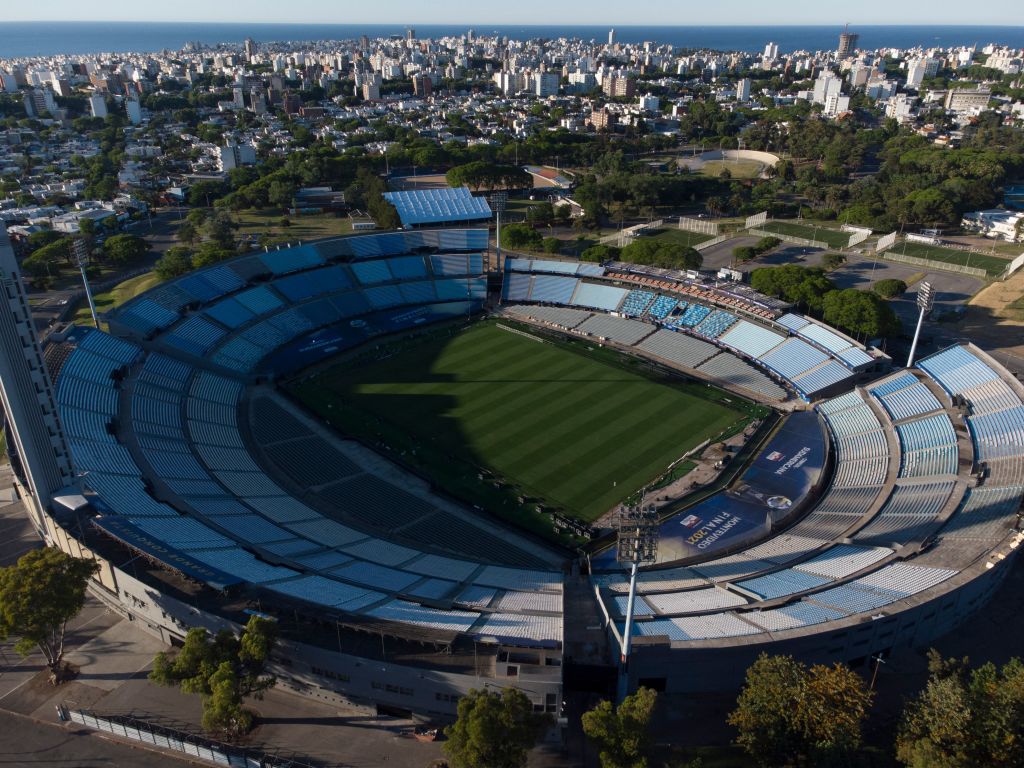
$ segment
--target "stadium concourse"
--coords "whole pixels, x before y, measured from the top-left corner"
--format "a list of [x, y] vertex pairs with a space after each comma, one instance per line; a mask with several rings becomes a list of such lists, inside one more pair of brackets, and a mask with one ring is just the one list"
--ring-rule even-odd
[[[276, 395], [273, 380], [401, 330], [476, 315], [489, 306], [483, 254], [489, 245], [487, 229], [430, 229], [345, 238], [236, 258], [164, 283], [108, 315], [110, 333], [72, 327], [51, 335], [44, 354], [60, 424], [50, 442], [66, 442], [74, 473], [39, 514], [41, 535], [67, 551], [97, 557], [103, 566], [96, 594], [169, 642], [179, 641], [190, 626], [236, 626], [255, 610], [278, 618], [284, 647], [274, 660], [281, 683], [304, 694], [438, 717], [451, 717], [460, 696], [482, 685], [521, 687], [539, 711], [559, 712], [563, 667], [588, 621], [563, 621], [563, 616], [601, 616], [613, 647], [622, 634], [624, 576], [613, 569], [580, 578], [568, 555], [442, 498], [365, 447], [351, 448]], [[739, 285], [711, 285], [668, 271], [547, 260], [507, 259], [501, 311], [554, 332], [588, 338], [800, 415], [820, 425], [828, 457], [807, 486], [807, 502], [795, 519], [781, 518], [754, 541], [642, 571], [631, 678], [672, 692], [732, 689], [757, 651], [771, 647], [808, 658], [856, 662], [894, 646], [923, 644], [965, 619], [999, 585], [1018, 543], [1017, 516], [1024, 487], [1024, 388], [993, 360], [973, 346], [956, 346], [923, 360], [913, 370], [877, 377], [890, 361], [837, 333]], [[434, 518], [433, 536], [403, 537], [396, 529]], [[24, 301], [8, 313], [24, 325]]]

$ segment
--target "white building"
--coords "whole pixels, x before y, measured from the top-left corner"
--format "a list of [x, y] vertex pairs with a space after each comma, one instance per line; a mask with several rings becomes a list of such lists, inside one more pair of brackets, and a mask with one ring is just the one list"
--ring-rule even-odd
[[238, 144], [232, 141], [228, 141], [223, 147], [218, 148], [218, 161], [219, 169], [223, 172], [246, 165], [252, 165], [256, 163], [256, 152], [255, 147], [251, 144]]
[[101, 94], [95, 93], [89, 97], [91, 113], [94, 118], [105, 118], [108, 116], [108, 112], [105, 99]]
[[939, 61], [931, 58], [918, 58], [909, 62], [907, 72], [906, 87], [915, 89], [919, 88], [925, 78], [933, 77], [937, 74], [939, 66]]
[[748, 102], [750, 98], [751, 80], [744, 78], [737, 83], [736, 92], [736, 99], [740, 102]]
[[646, 95], [639, 98], [639, 107], [642, 111], [649, 112], [660, 112], [660, 101], [659, 97]]
[[978, 232], [986, 237], [1014, 242], [1018, 240], [1024, 240], [1024, 236], [1018, 230], [1018, 226], [1024, 219], [1024, 212], [1010, 211], [999, 209], [992, 209], [965, 213], [962, 222], [963, 228]]
[[812, 99], [814, 103], [825, 105], [832, 99], [836, 98], [841, 94], [842, 84], [842, 80], [835, 76], [830, 72], [823, 72], [815, 82]]
[[558, 95], [561, 79], [557, 73], [538, 72], [533, 75], [534, 94], [541, 98]]

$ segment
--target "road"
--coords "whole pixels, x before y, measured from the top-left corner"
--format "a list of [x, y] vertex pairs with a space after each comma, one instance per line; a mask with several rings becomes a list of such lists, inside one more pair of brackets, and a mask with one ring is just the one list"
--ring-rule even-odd
[[[178, 225], [189, 209], [181, 208], [170, 208], [157, 210], [150, 219], [135, 223], [128, 228], [126, 232], [146, 238], [150, 245], [150, 252], [142, 264], [135, 266], [121, 274], [130, 274], [138, 270], [140, 266], [152, 266], [170, 247], [179, 244], [175, 238]], [[69, 302], [77, 301], [81, 291], [81, 285], [74, 282], [71, 286], [61, 289], [44, 292], [30, 291], [29, 295], [37, 332], [41, 334], [58, 321], [66, 309]], [[105, 279], [101, 285], [111, 285], [121, 281], [120, 276]], [[100, 286], [94, 285], [94, 291]]]

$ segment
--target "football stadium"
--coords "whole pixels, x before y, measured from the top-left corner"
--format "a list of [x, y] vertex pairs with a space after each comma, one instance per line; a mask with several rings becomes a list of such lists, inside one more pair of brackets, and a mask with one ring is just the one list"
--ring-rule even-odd
[[[485, 227], [452, 226], [441, 211], [428, 228], [347, 237], [245, 255], [165, 282], [107, 314], [108, 332], [66, 325], [38, 341], [11, 248], [0, 243], [4, 404], [13, 465], [40, 536], [56, 547], [102, 564], [93, 591], [105, 604], [174, 646], [191, 627], [238, 628], [253, 612], [276, 618], [282, 642], [273, 664], [280, 684], [307, 696], [435, 719], [453, 717], [458, 699], [472, 688], [518, 686], [540, 711], [560, 714], [564, 684], [606, 691], [618, 676], [670, 693], [735, 690], [748, 664], [763, 650], [857, 666], [893, 648], [922, 646], [963, 622], [989, 598], [1008, 572], [1020, 539], [1018, 516], [1024, 491], [1024, 386], [973, 344], [954, 345], [897, 370], [887, 356], [742, 285], [638, 265], [495, 256]], [[657, 508], [658, 553], [639, 570], [630, 622], [630, 572], [617, 556], [612, 517], [622, 505]], [[674, 482], [673, 467], [703, 449], [730, 440], [737, 445], [719, 480], [695, 489]]]

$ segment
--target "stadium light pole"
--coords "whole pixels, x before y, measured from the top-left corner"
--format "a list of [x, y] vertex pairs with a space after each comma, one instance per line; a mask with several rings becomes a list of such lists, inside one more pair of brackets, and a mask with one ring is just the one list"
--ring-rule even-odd
[[621, 703], [629, 692], [628, 664], [631, 650], [632, 628], [638, 570], [640, 564], [656, 562], [659, 537], [659, 528], [657, 512], [654, 505], [645, 507], [624, 507], [619, 514], [616, 557], [618, 562], [630, 565], [631, 572], [626, 617], [622, 640], [617, 696], [617, 701]]
[[496, 214], [496, 269], [500, 269], [501, 249], [501, 242], [500, 238], [501, 228], [501, 214], [506, 209], [508, 197], [507, 192], [493, 192], [490, 197], [490, 202]]
[[919, 316], [906, 366], [908, 369], [912, 366], [924, 319], [927, 313], [930, 312], [934, 305], [934, 293], [932, 285], [928, 282], [923, 282], [920, 286], [917, 293], [917, 306], [919, 310]]
[[100, 328], [95, 305], [88, 279], [86, 271], [89, 261], [88, 245], [84, 239], [79, 239], [74, 241], [73, 246], [73, 254], [80, 271], [86, 296], [94, 325], [98, 329]]

